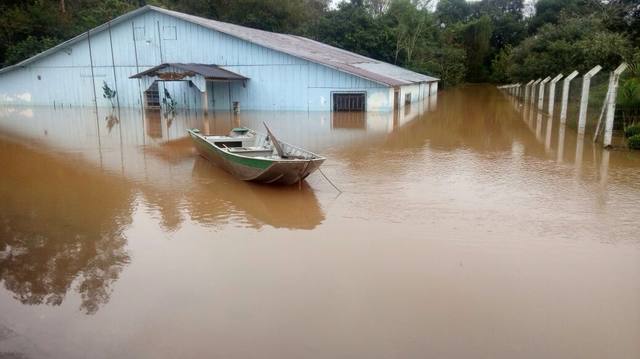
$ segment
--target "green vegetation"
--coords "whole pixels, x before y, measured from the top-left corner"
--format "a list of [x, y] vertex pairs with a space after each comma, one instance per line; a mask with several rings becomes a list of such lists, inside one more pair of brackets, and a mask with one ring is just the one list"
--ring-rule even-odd
[[164, 103], [165, 113], [165, 117], [168, 117], [169, 114], [175, 114], [175, 110], [177, 105], [177, 101], [173, 99], [173, 98], [170, 93], [165, 87], [164, 90], [164, 96], [162, 100], [163, 105]]
[[114, 100], [116, 97], [117, 92], [110, 88], [106, 82], [107, 81], [103, 81], [103, 87], [102, 85], [103, 94], [103, 98], [105, 98], [109, 100], [113, 109], [116, 107]]
[[[521, 0], [484, 0], [472, 2], [461, 0], [347, 0], [338, 3], [336, 8], [329, 7], [331, 0], [6, 0], [0, 4], [0, 63], [4, 66], [13, 64], [126, 12], [148, 3], [197, 15], [266, 30], [303, 35], [335, 46], [442, 78], [445, 87], [465, 82], [520, 82], [557, 73], [568, 73], [575, 69], [581, 72], [599, 64], [609, 71], [623, 61], [638, 64], [640, 59], [640, 7], [636, 0], [538, 0], [532, 8]], [[640, 81], [637, 76], [622, 82], [620, 94], [637, 106], [640, 95]]]
[[640, 123], [634, 123], [624, 129], [624, 135], [627, 140], [627, 144], [630, 149], [640, 149]]
[[625, 136], [626, 138], [630, 138], [637, 135], [640, 135], [640, 124], [634, 124], [630, 126], [628, 126], [625, 130]]
[[631, 150], [632, 149], [640, 150], [640, 134], [639, 134], [632, 136], [627, 139], [628, 146]]

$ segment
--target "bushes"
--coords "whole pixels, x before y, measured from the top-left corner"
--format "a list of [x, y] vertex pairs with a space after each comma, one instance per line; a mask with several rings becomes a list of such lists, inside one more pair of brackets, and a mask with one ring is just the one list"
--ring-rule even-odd
[[632, 137], [636, 135], [640, 135], [640, 124], [632, 124], [632, 125], [626, 128], [625, 131], [625, 137], [628, 138]]
[[640, 150], [640, 134], [637, 134], [632, 136], [627, 139], [627, 143], [629, 148], [632, 149]]
[[627, 144], [630, 149], [640, 149], [640, 124], [632, 124], [632, 125], [626, 128], [624, 134], [627, 139]]

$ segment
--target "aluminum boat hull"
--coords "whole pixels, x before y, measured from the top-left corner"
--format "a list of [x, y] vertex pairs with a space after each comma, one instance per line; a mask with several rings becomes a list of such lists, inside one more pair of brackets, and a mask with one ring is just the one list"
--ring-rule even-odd
[[326, 159], [307, 151], [303, 150], [312, 156], [310, 159], [282, 158], [275, 159], [271, 158], [249, 157], [230, 152], [228, 148], [221, 148], [217, 146], [201, 134], [193, 130], [188, 130], [190, 136], [197, 150], [203, 157], [216, 164], [240, 180], [262, 183], [289, 185], [297, 183], [303, 180], [312, 173], [317, 170]]

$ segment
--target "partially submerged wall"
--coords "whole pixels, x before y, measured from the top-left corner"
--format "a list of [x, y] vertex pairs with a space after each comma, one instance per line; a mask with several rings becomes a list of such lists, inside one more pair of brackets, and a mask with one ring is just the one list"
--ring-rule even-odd
[[[153, 11], [149, 11], [89, 36], [31, 64], [0, 74], [0, 104], [23, 105], [40, 105], [61, 107], [78, 106], [111, 107], [111, 101], [104, 96], [104, 84], [118, 93], [114, 101], [122, 107], [141, 107], [144, 101], [143, 93], [146, 89], [143, 82], [129, 77], [161, 63], [173, 62], [215, 64], [249, 78], [245, 83], [235, 82], [230, 84], [217, 82], [207, 84], [209, 105], [212, 109], [228, 109], [231, 103], [237, 101], [242, 109], [271, 110], [303, 110], [320, 111], [331, 110], [331, 97], [333, 92], [365, 92], [368, 111], [388, 111], [393, 109], [394, 101], [393, 89], [384, 85], [254, 44], [177, 18]], [[159, 90], [161, 98], [166, 88], [177, 103], [178, 107], [202, 106], [201, 95], [186, 82], [160, 83]], [[411, 94], [412, 102], [427, 96], [428, 84], [401, 87], [402, 94]], [[405, 103], [402, 95], [401, 106]]]

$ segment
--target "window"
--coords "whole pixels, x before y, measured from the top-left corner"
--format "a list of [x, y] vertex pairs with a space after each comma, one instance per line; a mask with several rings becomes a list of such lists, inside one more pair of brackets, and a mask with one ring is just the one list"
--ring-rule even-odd
[[158, 86], [157, 82], [155, 82], [148, 90], [144, 92], [146, 105], [147, 108], [160, 108], [160, 102]]
[[176, 40], [177, 38], [176, 26], [163, 26], [163, 40]]
[[366, 106], [365, 103], [365, 93], [333, 93], [333, 111], [365, 111]]
[[409, 105], [411, 102], [411, 93], [407, 93], [406, 95], [405, 93], [405, 105]]

